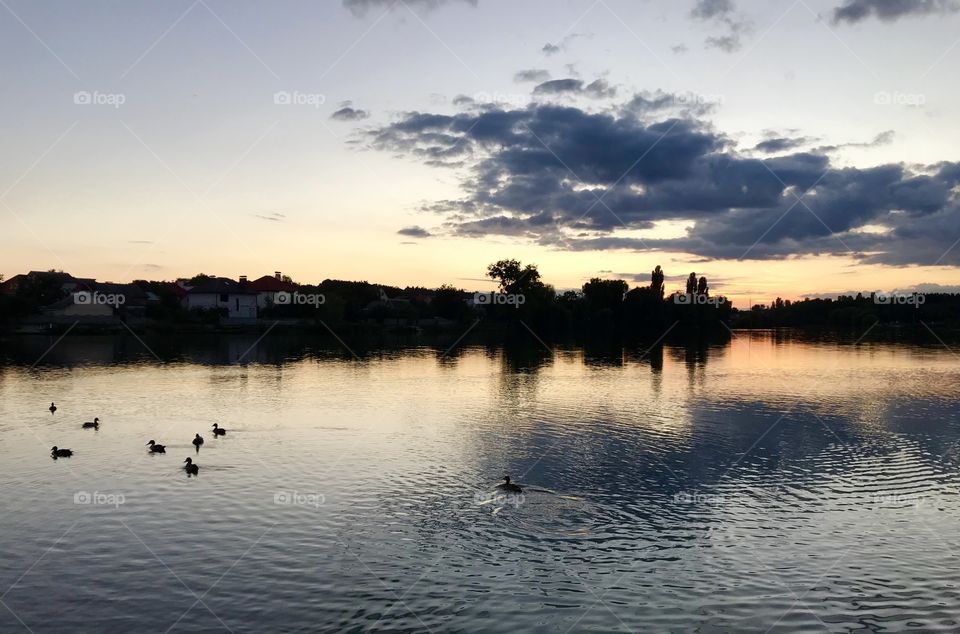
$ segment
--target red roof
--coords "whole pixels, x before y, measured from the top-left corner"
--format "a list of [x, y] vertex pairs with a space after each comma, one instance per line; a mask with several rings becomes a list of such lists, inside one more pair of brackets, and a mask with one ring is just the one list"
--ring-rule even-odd
[[161, 285], [164, 289], [169, 291], [176, 296], [181, 299], [187, 296], [188, 292], [185, 288], [174, 282], [166, 282]]
[[293, 292], [297, 290], [298, 285], [280, 280], [273, 276], [266, 275], [249, 283], [247, 287], [259, 292]]

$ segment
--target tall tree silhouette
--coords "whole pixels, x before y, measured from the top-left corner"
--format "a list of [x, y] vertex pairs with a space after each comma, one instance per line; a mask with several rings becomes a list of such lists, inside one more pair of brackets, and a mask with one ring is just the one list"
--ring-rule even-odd
[[697, 291], [697, 287], [698, 281], [697, 276], [695, 272], [691, 272], [687, 280], [686, 285], [686, 294], [695, 294]]
[[700, 295], [708, 295], [709, 288], [708, 286], [707, 279], [705, 276], [701, 276], [697, 285], [697, 293]]
[[657, 265], [655, 269], [652, 271], [651, 278], [651, 290], [654, 294], [656, 296], [662, 299], [664, 295], [664, 273], [660, 265]]

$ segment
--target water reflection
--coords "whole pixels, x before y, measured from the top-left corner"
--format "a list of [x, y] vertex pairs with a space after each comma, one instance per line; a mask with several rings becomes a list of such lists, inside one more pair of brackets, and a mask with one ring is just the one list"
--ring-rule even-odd
[[[342, 346], [324, 339], [230, 337], [201, 340], [67, 337], [31, 368], [53, 342], [42, 338], [4, 342], [0, 381], [0, 585], [12, 612], [0, 612], [0, 632], [26, 626], [35, 631], [167, 629], [257, 631], [582, 631], [781, 631], [903, 629], [955, 631], [953, 533], [960, 516], [957, 359], [946, 349], [770, 333], [739, 333], [726, 342], [577, 346], [450, 344]], [[495, 506], [482, 503], [505, 473], [524, 486], [523, 496]], [[143, 445], [151, 437], [167, 446], [167, 455], [148, 456]], [[53, 444], [75, 450], [70, 460], [47, 460]], [[201, 478], [183, 477], [187, 455], [200, 465]], [[80, 421], [101, 418], [99, 432], [81, 431]], [[209, 430], [215, 421], [231, 430], [215, 440]], [[207, 439], [199, 452], [191, 441], [198, 432]]]

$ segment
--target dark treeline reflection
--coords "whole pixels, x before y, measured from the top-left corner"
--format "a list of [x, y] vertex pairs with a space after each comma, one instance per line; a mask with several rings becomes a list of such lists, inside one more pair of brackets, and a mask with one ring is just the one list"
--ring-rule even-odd
[[659, 341], [626, 344], [614, 341], [555, 344], [545, 342], [533, 333], [511, 337], [504, 341], [484, 341], [483, 337], [423, 336], [400, 335], [371, 339], [342, 339], [331, 336], [277, 333], [261, 333], [190, 335], [85, 335], [47, 336], [29, 335], [0, 338], [0, 364], [51, 367], [91, 366], [139, 363], [192, 363], [204, 365], [261, 364], [278, 365], [310, 359], [321, 361], [374, 361], [410, 355], [434, 356], [441, 365], [455, 367], [465, 354], [481, 349], [491, 358], [502, 358], [504, 370], [515, 372], [529, 372], [551, 365], [557, 356], [581, 355], [585, 366], [620, 367], [636, 363], [648, 364], [655, 372], [663, 369], [664, 347], [670, 348], [672, 357], [694, 364], [705, 364], [709, 351], [724, 349], [731, 338], [722, 334], [696, 340], [664, 338]]

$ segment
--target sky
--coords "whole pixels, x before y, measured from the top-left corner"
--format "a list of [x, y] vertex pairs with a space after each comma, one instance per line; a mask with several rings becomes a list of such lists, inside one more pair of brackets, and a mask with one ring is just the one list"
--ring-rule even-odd
[[669, 292], [695, 271], [740, 306], [786, 298], [875, 290], [960, 290], [960, 86], [953, 78], [960, 59], [960, 3], [946, 0], [523, 0], [289, 0], [279, 3], [238, 0], [99, 1], [0, 0], [0, 275], [55, 268], [98, 280], [173, 279], [198, 273], [255, 277], [280, 271], [304, 282], [338, 279], [489, 290], [485, 265], [506, 257], [537, 264], [545, 280], [559, 289], [577, 288], [594, 276], [645, 284], [658, 263], [666, 272]]

